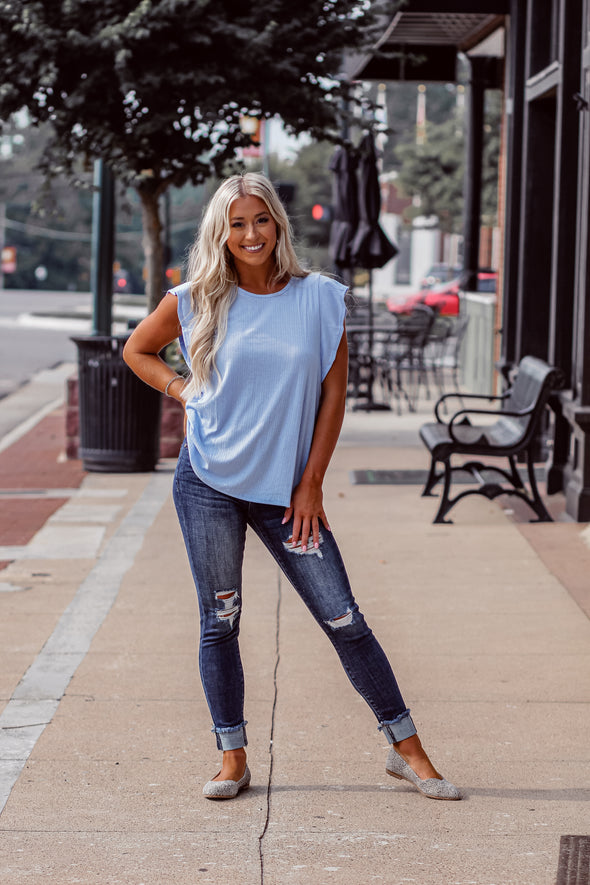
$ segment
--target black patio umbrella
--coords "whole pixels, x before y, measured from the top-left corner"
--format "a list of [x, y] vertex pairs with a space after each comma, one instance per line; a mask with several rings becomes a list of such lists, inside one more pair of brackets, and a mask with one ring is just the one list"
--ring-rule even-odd
[[354, 265], [368, 270], [382, 267], [399, 252], [398, 248], [387, 237], [379, 225], [379, 218], [381, 206], [381, 193], [379, 184], [376, 153], [373, 135], [367, 134], [362, 139], [358, 149], [359, 159], [357, 180], [358, 184], [358, 204], [359, 222], [350, 247], [351, 255]]
[[329, 250], [332, 261], [338, 270], [347, 269], [352, 270], [353, 265], [350, 248], [352, 240], [358, 225], [358, 216], [357, 195], [358, 191], [357, 176], [357, 160], [351, 149], [338, 146], [331, 160], [329, 168], [333, 173], [332, 189], [333, 193], [332, 201], [334, 214], [330, 232], [330, 241]]
[[[381, 207], [381, 194], [378, 175], [377, 160], [374, 139], [370, 133], [361, 139], [358, 150], [359, 157], [357, 177], [359, 222], [350, 246], [351, 258], [355, 267], [363, 268], [369, 271], [368, 321], [369, 329], [369, 355], [373, 353], [373, 305], [372, 270], [383, 266], [399, 252], [398, 248], [388, 238], [379, 225], [379, 219]], [[377, 408], [372, 398], [372, 384], [369, 383], [369, 398], [365, 408], [369, 409]]]

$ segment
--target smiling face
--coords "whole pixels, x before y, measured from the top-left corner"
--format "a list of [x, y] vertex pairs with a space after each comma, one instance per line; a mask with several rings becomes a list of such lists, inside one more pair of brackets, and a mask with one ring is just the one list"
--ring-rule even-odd
[[274, 251], [277, 241], [277, 226], [265, 203], [259, 197], [248, 195], [237, 199], [231, 204], [229, 213], [230, 233], [227, 242], [227, 246], [234, 259], [237, 272], [241, 278], [245, 272], [248, 275], [259, 272], [268, 276], [274, 269], [275, 262]]

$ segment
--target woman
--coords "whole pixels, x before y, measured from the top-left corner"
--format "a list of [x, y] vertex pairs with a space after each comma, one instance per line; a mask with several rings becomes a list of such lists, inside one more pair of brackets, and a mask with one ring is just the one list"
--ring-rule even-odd
[[[241, 604], [241, 568], [247, 525], [251, 526], [263, 541], [335, 647], [350, 680], [371, 707], [391, 747], [386, 764], [388, 774], [411, 781], [426, 797], [460, 799], [459, 791], [437, 773], [423, 749], [388, 662], [356, 604], [323, 506], [322, 482], [337, 441], [344, 415], [347, 379], [347, 348], [344, 324], [346, 288], [334, 280], [302, 270], [294, 253], [288, 217], [270, 182], [262, 175], [250, 173], [226, 179], [211, 198], [189, 258], [187, 283], [169, 291], [155, 311], [136, 328], [126, 344], [123, 357], [134, 372], [148, 384], [185, 403], [187, 432], [175, 473], [174, 498], [198, 594], [201, 621], [200, 672], [218, 746], [223, 753], [221, 771], [203, 787], [207, 798], [232, 798], [249, 785], [244, 712], [244, 681], [238, 643]], [[192, 374], [189, 384], [173, 372], [157, 354], [177, 336]]]

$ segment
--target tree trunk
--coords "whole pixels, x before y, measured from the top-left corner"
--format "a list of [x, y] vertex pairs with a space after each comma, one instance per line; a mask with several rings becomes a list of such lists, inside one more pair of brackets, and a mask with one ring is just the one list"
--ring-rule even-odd
[[152, 312], [158, 305], [164, 294], [164, 258], [162, 236], [162, 225], [160, 217], [159, 198], [159, 190], [140, 188], [139, 192], [142, 210], [143, 244], [146, 272], [146, 291], [148, 311]]

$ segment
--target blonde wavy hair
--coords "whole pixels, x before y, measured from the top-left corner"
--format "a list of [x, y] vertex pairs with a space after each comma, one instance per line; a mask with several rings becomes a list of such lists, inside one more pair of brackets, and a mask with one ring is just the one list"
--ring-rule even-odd
[[264, 175], [257, 173], [234, 175], [222, 182], [206, 207], [198, 233], [189, 253], [187, 268], [187, 279], [190, 284], [191, 303], [195, 319], [191, 333], [189, 352], [192, 376], [183, 393], [186, 399], [201, 392], [216, 368], [215, 357], [226, 335], [229, 310], [236, 296], [239, 279], [232, 256], [226, 245], [230, 234], [230, 207], [236, 199], [251, 195], [260, 198], [265, 204], [277, 227], [277, 243], [275, 249], [275, 271], [270, 282], [274, 284], [292, 277], [305, 277], [309, 273], [301, 267], [293, 247], [291, 226], [285, 210], [272, 184]]

